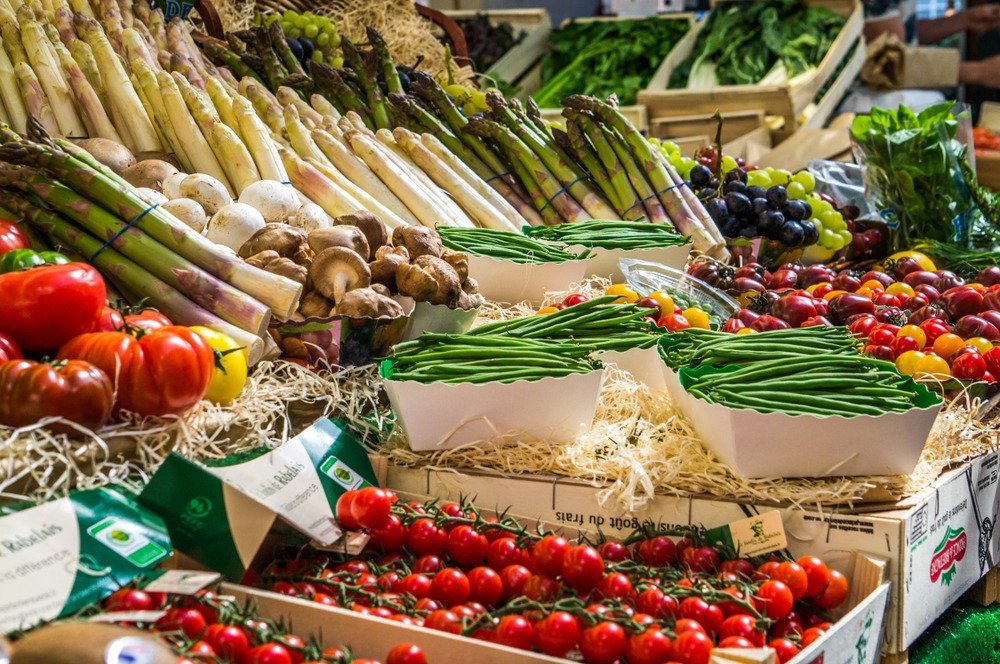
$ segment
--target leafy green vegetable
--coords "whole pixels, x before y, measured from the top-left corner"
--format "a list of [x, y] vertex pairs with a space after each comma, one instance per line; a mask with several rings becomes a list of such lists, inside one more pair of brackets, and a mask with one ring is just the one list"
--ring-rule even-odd
[[646, 19], [572, 22], [552, 32], [550, 38], [551, 50], [542, 61], [542, 87], [533, 97], [541, 107], [557, 107], [564, 96], [579, 94], [604, 98], [616, 93], [621, 104], [634, 104], [639, 91], [646, 85], [670, 50], [687, 32], [689, 25], [686, 20], [651, 17]]
[[893, 249], [908, 249], [917, 238], [954, 243], [968, 250], [972, 245], [973, 230], [982, 224], [981, 214], [973, 199], [959, 165], [965, 160], [965, 147], [956, 137], [960, 119], [952, 112], [953, 102], [943, 102], [924, 109], [918, 115], [903, 105], [897, 111], [873, 108], [869, 114], [856, 116], [850, 128], [862, 164], [866, 189], [876, 208], [893, 230]]
[[746, 85], [767, 82], [783, 82], [816, 67], [824, 57], [845, 23], [844, 18], [823, 7], [807, 7], [798, 0], [764, 0], [755, 2], [729, 2], [719, 5], [711, 12], [690, 56], [673, 71], [669, 84], [671, 88], [705, 88], [717, 85]]

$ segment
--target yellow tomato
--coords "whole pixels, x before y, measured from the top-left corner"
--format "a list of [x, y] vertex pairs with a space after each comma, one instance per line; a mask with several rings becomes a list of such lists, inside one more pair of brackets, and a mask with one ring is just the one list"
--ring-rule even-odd
[[900, 337], [908, 337], [912, 338], [917, 342], [919, 349], [924, 349], [927, 340], [925, 331], [916, 325], [903, 325], [895, 336]]
[[981, 355], [984, 355], [993, 348], [992, 342], [983, 337], [974, 337], [965, 340], [964, 345], [971, 346], [977, 349]]
[[828, 302], [838, 295], [848, 292], [844, 290], [832, 290], [823, 296], [823, 299]]
[[695, 307], [690, 307], [692, 308], [685, 309], [682, 313], [685, 318], [691, 326], [691, 327], [703, 329], [710, 329], [710, 323], [708, 314], [704, 311]]
[[241, 392], [246, 382], [248, 373], [247, 356], [247, 350], [229, 336], [206, 327], [197, 326], [190, 328], [203, 337], [212, 349], [215, 356], [215, 366], [209, 386], [203, 398], [221, 405], [226, 405], [232, 402]]
[[633, 303], [640, 299], [638, 293], [626, 284], [612, 284], [605, 292], [605, 294], [618, 296], [614, 303]]
[[653, 291], [648, 297], [656, 301], [660, 307], [660, 316], [671, 316], [676, 310], [675, 304], [671, 296], [662, 291]]
[[880, 292], [885, 292], [885, 286], [879, 281], [875, 279], [869, 279], [862, 284], [862, 288], [867, 288], [871, 290], [876, 290]]
[[946, 359], [950, 358], [953, 354], [965, 346], [965, 342], [959, 335], [949, 333], [938, 336], [933, 345], [934, 352], [941, 357]]
[[538, 310], [536, 314], [543, 314], [541, 315], [553, 313], [560, 310], [554, 306], [547, 306]]
[[988, 290], [988, 289], [985, 285], [973, 282], [965, 285], [972, 289], [981, 294], [985, 294]]
[[884, 292], [879, 289], [873, 289], [866, 286], [862, 286], [854, 293], [868, 298], [874, 300]]
[[741, 293], [736, 298], [741, 307], [745, 308], [749, 308], [753, 300], [759, 295], [758, 291], [749, 290]]
[[892, 254], [887, 260], [890, 261], [897, 261], [907, 257], [912, 258], [919, 264], [922, 270], [927, 271], [935, 271], [937, 268], [931, 258], [925, 254], [915, 251], [903, 251]]
[[904, 282], [894, 282], [887, 287], [885, 292], [892, 295], [903, 294], [911, 297], [915, 294], [915, 290], [908, 284]]
[[914, 351], [910, 350], [903, 353], [896, 358], [895, 365], [898, 371], [903, 375], [912, 376], [917, 372], [918, 368], [928, 355], [920, 351]]
[[742, 328], [738, 330], [737, 330], [735, 334], [739, 335], [748, 334], [754, 334], [758, 332], [748, 327], [745, 328]]
[[809, 286], [805, 289], [808, 293], [812, 294], [818, 289], [825, 286], [831, 286], [830, 282], [824, 282], [820, 282], [813, 284]]
[[916, 369], [916, 375], [919, 377], [928, 377], [940, 380], [944, 380], [951, 376], [951, 369], [946, 360], [935, 354], [931, 353], [927, 353], [918, 363]]

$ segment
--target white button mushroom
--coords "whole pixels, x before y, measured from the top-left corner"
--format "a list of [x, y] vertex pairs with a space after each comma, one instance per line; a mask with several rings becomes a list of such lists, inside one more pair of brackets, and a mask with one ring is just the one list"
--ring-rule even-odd
[[249, 185], [240, 194], [238, 202], [252, 206], [260, 212], [267, 222], [285, 221], [300, 207], [299, 201], [291, 187], [273, 180], [260, 180]]
[[208, 175], [202, 174], [190, 174], [181, 181], [177, 191], [181, 197], [193, 199], [201, 205], [207, 214], [212, 215], [216, 214], [219, 210], [233, 202], [225, 186], [218, 180]]
[[216, 243], [230, 248], [236, 251], [259, 230], [265, 227], [265, 221], [261, 213], [251, 206], [239, 203], [231, 203], [221, 208], [210, 220], [206, 230], [206, 236]]

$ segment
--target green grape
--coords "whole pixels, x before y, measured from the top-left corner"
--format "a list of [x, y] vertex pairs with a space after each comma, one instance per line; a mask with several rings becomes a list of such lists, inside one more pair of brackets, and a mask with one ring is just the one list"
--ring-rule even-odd
[[809, 202], [815, 216], [820, 216], [825, 212], [833, 211], [832, 205], [828, 202], [816, 196], [815, 199], [810, 199]]
[[335, 48], [339, 48], [341, 44], [341, 37], [339, 33], [333, 33], [331, 36], [331, 46]]
[[324, 54], [319, 50], [317, 49], [312, 52], [311, 59], [316, 62], [322, 63], [324, 59]]
[[767, 171], [758, 169], [759, 170], [747, 171], [748, 186], [758, 186], [766, 189], [772, 186], [772, 181], [770, 176]]
[[727, 155], [723, 157], [721, 163], [723, 172], [726, 173], [735, 169], [738, 168], [738, 164], [734, 158]]
[[774, 185], [787, 185], [791, 174], [789, 171], [782, 169], [769, 169], [769, 174]]
[[[263, 19], [263, 24], [268, 27], [276, 21], [278, 21], [280, 17], [276, 14], [269, 14]], [[258, 15], [258, 20], [260, 19], [260, 15]]]
[[337, 68], [342, 68], [344, 63], [343, 56], [336, 56], [329, 59], [329, 63], [332, 67]]
[[787, 194], [790, 199], [803, 199], [806, 195], [805, 189], [801, 183], [794, 181], [790, 181], [786, 187]]
[[800, 184], [804, 187], [806, 193], [812, 193], [815, 187], [815, 178], [808, 170], [803, 170], [793, 175], [792, 180]]
[[841, 241], [839, 249], [845, 247], [852, 242], [853, 238], [853, 234], [845, 228], [844, 230], [840, 230], [837, 234]]
[[310, 39], [315, 39], [319, 33], [319, 27], [315, 23], [311, 23], [304, 27], [304, 36]]
[[315, 44], [317, 47], [322, 49], [329, 46], [330, 41], [330, 37], [328, 33], [322, 32], [316, 36], [315, 40]]
[[279, 22], [282, 30], [287, 36], [291, 31], [293, 27], [292, 23], [291, 23], [283, 19]]
[[677, 166], [675, 166], [676, 169], [681, 178], [688, 179], [693, 168], [697, 163], [694, 159], [686, 157], [681, 157]]
[[306, 16], [300, 15], [295, 18], [293, 22], [296, 27], [300, 29], [304, 29], [310, 25], [310, 21]]
[[839, 232], [847, 228], [847, 226], [840, 212], [829, 210], [818, 215], [824, 226], [836, 232]]
[[302, 30], [296, 27], [292, 27], [289, 31], [286, 31], [286, 36], [296, 39], [300, 38], [302, 35]]
[[290, 23], [294, 21], [298, 17], [297, 13], [291, 10], [286, 10], [282, 15], [283, 20]]
[[825, 228], [820, 232], [820, 235], [817, 244], [824, 248], [834, 250], [838, 249], [840, 244], [840, 239], [837, 233], [829, 229]]
[[815, 227], [818, 233], [822, 233], [824, 229], [824, 226], [820, 219], [813, 217], [807, 221]]

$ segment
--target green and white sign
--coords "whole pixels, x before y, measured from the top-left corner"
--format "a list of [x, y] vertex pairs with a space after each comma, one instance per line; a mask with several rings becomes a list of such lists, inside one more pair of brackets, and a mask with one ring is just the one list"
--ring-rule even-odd
[[69, 614], [103, 598], [139, 576], [150, 574], [152, 566], [170, 556], [172, 549], [165, 525], [160, 518], [138, 505], [132, 498], [110, 488], [102, 488], [74, 493], [66, 498], [50, 502], [0, 518], [0, 581], [4, 589], [0, 596], [0, 632], [6, 633]]
[[338, 542], [342, 534], [334, 518], [336, 501], [346, 490], [374, 484], [375, 477], [364, 449], [340, 423], [324, 418], [275, 450], [246, 462], [223, 467], [205, 467], [173, 453], [167, 458], [140, 496], [140, 500], [163, 516], [176, 547], [196, 560], [234, 580], [239, 580], [249, 567], [278, 517], [323, 547]]

